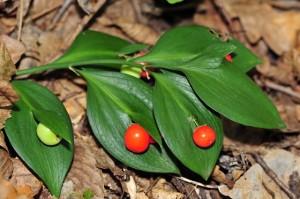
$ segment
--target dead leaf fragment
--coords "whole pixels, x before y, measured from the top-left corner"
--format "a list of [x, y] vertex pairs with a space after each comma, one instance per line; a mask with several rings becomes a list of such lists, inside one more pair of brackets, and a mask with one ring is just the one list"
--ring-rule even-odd
[[13, 159], [13, 167], [14, 167], [12, 176], [10, 180], [9, 181], [16, 187], [21, 187], [28, 186], [30, 189], [33, 196], [37, 195], [40, 191], [42, 187], [42, 184], [31, 172], [19, 159]]
[[12, 175], [13, 169], [13, 163], [8, 153], [6, 144], [5, 143], [4, 139], [4, 135], [2, 131], [0, 131], [0, 178], [2, 178], [8, 180], [11, 175]]
[[7, 80], [7, 81], [11, 79], [11, 76], [15, 73], [16, 69], [14, 64], [10, 56], [9, 52], [6, 47], [3, 41], [0, 40], [0, 80]]
[[101, 170], [97, 169], [97, 152], [95, 147], [95, 143], [90, 136], [82, 136], [77, 134], [75, 141], [75, 150], [73, 163], [63, 186], [61, 197], [63, 198], [67, 198], [74, 192], [79, 193], [83, 193], [87, 189], [92, 190], [95, 195], [93, 199], [100, 199], [104, 198], [104, 182]]
[[114, 21], [130, 38], [138, 42], [145, 43], [145, 44], [154, 45], [158, 39], [159, 37], [159, 35], [155, 30], [148, 26], [143, 24], [137, 23], [132, 23], [126, 20], [122, 19], [119, 19]]
[[228, 0], [226, 1], [216, 0], [217, 4], [223, 9], [226, 14], [228, 18], [234, 19], [235, 18], [239, 18], [244, 29], [247, 37], [251, 43], [257, 43], [261, 38], [271, 47], [273, 51], [280, 55], [285, 52], [290, 51], [295, 45], [297, 33], [300, 29], [300, 13], [295, 11], [283, 11], [274, 9], [267, 1], [263, 1], [255, 0], [250, 2], [246, 0]]
[[4, 126], [5, 121], [10, 117], [10, 113], [11, 111], [10, 109], [13, 103], [17, 101], [18, 98], [10, 83], [6, 81], [1, 81], [0, 79], [0, 128], [1, 130]]
[[5, 45], [7, 49], [14, 64], [16, 64], [24, 53], [25, 53], [25, 46], [21, 42], [6, 35], [2, 34], [1, 37], [1, 41], [4, 42]]
[[0, 177], [0, 199], [33, 199], [34, 195], [31, 189], [28, 185], [16, 186], [15, 186], [10, 182]]

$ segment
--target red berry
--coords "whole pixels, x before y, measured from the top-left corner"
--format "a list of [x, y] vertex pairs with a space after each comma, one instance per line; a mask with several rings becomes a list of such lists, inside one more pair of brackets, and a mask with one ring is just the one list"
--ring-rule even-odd
[[231, 55], [229, 54], [225, 56], [225, 59], [229, 62], [233, 62], [233, 59]]
[[138, 124], [131, 124], [127, 129], [124, 135], [124, 140], [126, 148], [130, 151], [136, 153], [141, 153], [145, 152], [148, 148], [149, 147], [150, 137], [146, 130]]
[[150, 79], [150, 75], [149, 71], [147, 71], [143, 70], [140, 74], [140, 76], [142, 79], [146, 79], [149, 80]]
[[151, 144], [155, 144], [157, 142], [150, 136], [149, 144], [150, 143]]
[[210, 127], [206, 125], [204, 125], [202, 126], [196, 127], [193, 134], [193, 140], [195, 144], [199, 147], [203, 148], [207, 148], [211, 146], [215, 142], [216, 138], [216, 134], [214, 130]]

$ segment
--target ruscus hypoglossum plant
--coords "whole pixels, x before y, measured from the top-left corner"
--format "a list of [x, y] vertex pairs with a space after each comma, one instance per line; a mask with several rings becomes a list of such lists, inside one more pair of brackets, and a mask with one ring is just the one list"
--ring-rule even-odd
[[[248, 49], [235, 39], [222, 40], [216, 33], [207, 27], [197, 26], [182, 26], [170, 30], [163, 34], [153, 47], [128, 42], [119, 38], [102, 33], [88, 30], [80, 34], [64, 55], [51, 63], [43, 66], [17, 71], [17, 75], [31, 74], [51, 70], [66, 69], [70, 68], [87, 81], [87, 117], [93, 133], [99, 142], [113, 157], [129, 167], [147, 172], [160, 173], [171, 173], [179, 175], [182, 167], [177, 164], [183, 165], [207, 181], [215, 165], [222, 147], [223, 133], [221, 115], [237, 123], [254, 127], [270, 129], [284, 128], [284, 124], [273, 104], [255, 83], [247, 76], [247, 72], [260, 63], [259, 59]], [[74, 146], [71, 122], [65, 108], [55, 95], [39, 84], [28, 80], [16, 80], [11, 83], [21, 99], [16, 103], [11, 118], [6, 122], [5, 132], [10, 142], [18, 154], [26, 163], [44, 182], [54, 196], [60, 196], [61, 186], [71, 164]], [[42, 138], [38, 138], [37, 131], [38, 124], [42, 124], [62, 140], [49, 145], [45, 144]], [[141, 140], [142, 145], [138, 145], [135, 139]], [[135, 56], [144, 52], [142, 56]], [[151, 83], [146, 82], [151, 78]], [[136, 129], [131, 129], [134, 124]]]

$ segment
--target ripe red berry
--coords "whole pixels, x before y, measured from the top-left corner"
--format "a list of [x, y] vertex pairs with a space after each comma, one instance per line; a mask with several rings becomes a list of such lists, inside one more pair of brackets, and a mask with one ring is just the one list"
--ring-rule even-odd
[[146, 79], [149, 80], [150, 79], [150, 75], [148, 71], [143, 70], [140, 74], [140, 76], [142, 79]]
[[124, 140], [126, 148], [130, 151], [136, 153], [142, 153], [146, 151], [148, 149], [150, 141], [150, 137], [146, 130], [141, 126], [138, 124], [131, 124], [127, 129], [124, 135]]
[[233, 61], [233, 59], [231, 55], [229, 54], [225, 56], [225, 58], [227, 61], [232, 63]]
[[207, 148], [211, 146], [215, 142], [216, 138], [216, 134], [213, 128], [210, 127], [206, 125], [202, 125], [204, 126], [199, 126], [195, 128], [193, 135], [193, 140], [195, 144], [199, 147], [203, 148]]
[[155, 144], [156, 142], [150, 135], [149, 143], [151, 144]]

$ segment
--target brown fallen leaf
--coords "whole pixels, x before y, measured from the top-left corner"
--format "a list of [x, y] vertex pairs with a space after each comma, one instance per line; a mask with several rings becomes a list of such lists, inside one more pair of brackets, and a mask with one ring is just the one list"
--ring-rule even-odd
[[276, 54], [280, 55], [291, 50], [295, 45], [297, 33], [300, 29], [300, 13], [296, 11], [283, 11], [274, 9], [269, 3], [269, 1], [265, 1], [255, 0], [251, 1], [245, 0], [228, 0], [224, 1], [220, 0], [215, 0], [219, 6], [223, 9], [223, 11], [229, 20], [235, 18], [239, 18], [243, 26], [245, 33], [247, 37], [251, 43], [256, 43], [262, 38], [270, 47]]
[[14, 64], [9, 53], [9, 52], [6, 47], [3, 41], [1, 39], [0, 41], [0, 80], [7, 80], [7, 81], [11, 79], [11, 76], [15, 73], [16, 69]]
[[2, 131], [0, 131], [0, 178], [2, 178], [8, 180], [11, 175], [12, 175], [13, 169], [13, 164], [11, 159], [7, 150], [8, 150], [4, 139], [4, 135]]
[[15, 186], [10, 182], [0, 177], [0, 199], [33, 199], [34, 195], [31, 189], [28, 185], [16, 186]]
[[95, 195], [94, 198], [99, 199], [104, 198], [104, 182], [101, 170], [97, 168], [97, 148], [94, 146], [96, 145], [91, 136], [83, 136], [76, 133], [75, 144], [75, 150], [73, 163], [64, 183], [61, 196], [63, 198], [68, 198], [71, 194], [76, 193], [83, 193], [86, 189], [90, 189]]
[[140, 23], [133, 23], [128, 21], [121, 18], [114, 21], [130, 38], [138, 42], [145, 43], [145, 44], [154, 45], [158, 39], [159, 37], [159, 32], [158, 34], [155, 30], [148, 26]]
[[10, 113], [11, 111], [10, 109], [13, 103], [17, 101], [18, 98], [17, 95], [13, 89], [11, 85], [8, 81], [4, 81], [0, 80], [0, 128], [1, 130], [4, 126], [5, 121], [10, 117]]
[[7, 49], [14, 64], [15, 64], [19, 61], [21, 57], [25, 52], [25, 46], [21, 42], [10, 37], [6, 35], [2, 34], [1, 36], [1, 40], [5, 45]]
[[42, 187], [42, 184], [32, 173], [23, 163], [23, 162], [16, 158], [17, 159], [13, 159], [13, 173], [11, 178], [9, 181], [16, 187], [21, 187], [28, 186], [30, 189], [33, 196], [37, 195], [40, 191]]
[[206, 26], [214, 29], [221, 33], [227, 33], [229, 32], [227, 27], [217, 9], [216, 6], [214, 6], [212, 1], [204, 1], [204, 3], [203, 4], [199, 4], [197, 8], [197, 12], [194, 14], [193, 18], [193, 22], [197, 24]]
[[285, 85], [289, 85], [293, 86], [297, 84], [294, 76], [295, 75], [293, 66], [288, 62], [284, 62], [283, 60], [280, 60], [274, 65], [270, 63], [270, 60], [265, 58], [263, 64], [260, 65], [255, 68], [265, 77], [267, 77], [274, 80], [275, 81]]
[[282, 95], [283, 96], [274, 97], [273, 100], [279, 112], [281, 117], [285, 123], [287, 127], [288, 128], [281, 130], [284, 132], [296, 132], [300, 131], [300, 118], [299, 105], [294, 102], [290, 97]]

